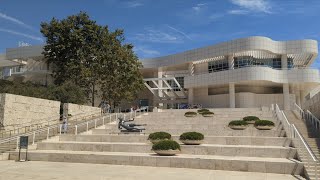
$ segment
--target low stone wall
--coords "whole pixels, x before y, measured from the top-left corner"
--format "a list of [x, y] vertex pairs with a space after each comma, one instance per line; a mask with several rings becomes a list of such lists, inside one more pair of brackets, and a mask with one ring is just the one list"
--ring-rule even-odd
[[312, 97], [304, 102], [303, 108], [308, 110], [319, 119], [320, 117], [320, 92], [319, 92]]
[[68, 117], [68, 121], [72, 121], [82, 117], [84, 117], [91, 114], [99, 114], [101, 111], [102, 110], [98, 107], [94, 107], [85, 105], [81, 105], [69, 103], [64, 103], [63, 107], [64, 109], [64, 114], [66, 115], [70, 114], [71, 116], [72, 117]]
[[56, 119], [58, 123], [59, 118], [60, 106], [60, 102], [37, 98], [23, 96], [10, 94], [0, 94], [0, 121], [3, 125], [9, 129], [14, 126], [26, 126], [31, 124], [40, 123], [50, 120], [54, 121]]

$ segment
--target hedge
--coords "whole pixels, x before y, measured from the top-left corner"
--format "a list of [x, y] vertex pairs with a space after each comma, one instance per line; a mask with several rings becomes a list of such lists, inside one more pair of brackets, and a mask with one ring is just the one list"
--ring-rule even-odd
[[149, 134], [148, 139], [149, 140], [160, 140], [169, 139], [167, 140], [171, 139], [171, 134], [170, 134], [166, 132], [157, 132]]
[[204, 135], [202, 133], [196, 132], [186, 132], [180, 135], [180, 140], [202, 140], [204, 139]]
[[177, 149], [181, 150], [180, 146], [176, 141], [170, 140], [164, 140], [162, 141], [161, 141], [157, 143], [152, 146], [152, 150], [177, 150]]

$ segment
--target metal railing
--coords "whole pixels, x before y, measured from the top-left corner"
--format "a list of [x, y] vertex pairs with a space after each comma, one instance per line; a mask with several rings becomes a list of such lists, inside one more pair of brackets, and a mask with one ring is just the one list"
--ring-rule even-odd
[[305, 164], [307, 172], [308, 173], [312, 172], [313, 170], [316, 179], [318, 179], [318, 167], [319, 161], [310, 147], [299, 131], [294, 124], [290, 124], [286, 116], [282, 110], [281, 111], [279, 107], [276, 103], [275, 108], [275, 110], [277, 118], [282, 124], [286, 132], [287, 136], [288, 137], [292, 139], [293, 145], [296, 148], [301, 161]]
[[[39, 120], [40, 122], [29, 124], [21, 127], [21, 125], [14, 125], [6, 126], [3, 128], [7, 128], [11, 130], [6, 130], [0, 131], [0, 138], [6, 138], [18, 135], [18, 134], [25, 133], [41, 128], [51, 126], [49, 125], [54, 125], [58, 123], [59, 122], [59, 118], [55, 117], [49, 117], [51, 118], [42, 119], [44, 120]], [[26, 122], [25, 124], [27, 124]]]
[[303, 110], [300, 106], [295, 103], [294, 103], [292, 107], [293, 111], [297, 114], [298, 114], [299, 118], [304, 121], [307, 126], [312, 128], [311, 130], [313, 134], [319, 134], [320, 130], [320, 120], [316, 117], [308, 110]]
[[0, 140], [0, 153], [3, 152], [14, 149], [18, 149], [19, 145], [20, 136], [29, 136], [29, 144], [35, 144], [35, 142], [46, 139], [48, 139], [53, 136], [60, 135], [64, 133], [69, 134], [74, 134], [76, 135], [83, 132], [87, 132], [91, 129], [116, 121], [120, 115], [126, 116], [130, 118], [134, 118], [148, 112], [148, 106], [143, 108], [139, 109], [127, 114], [117, 113], [100, 114], [98, 116], [96, 113], [86, 116], [86, 118], [91, 118], [80, 122], [74, 122], [74, 124], [69, 124], [65, 130], [61, 123], [41, 128], [24, 133], [17, 135], [5, 138]]
[[[47, 127], [54, 125], [58, 125], [62, 122], [60, 122], [60, 118], [54, 117], [38, 120], [43, 122], [27, 125], [22, 127], [13, 127], [13, 129], [11, 130], [6, 130], [2, 132], [0, 132], [0, 139], [7, 138], [15, 136], [20, 136], [18, 135], [22, 134], [39, 129]], [[87, 112], [83, 112], [85, 113], [80, 113], [72, 116], [72, 120], [68, 121], [68, 124], [69, 126], [86, 120], [89, 118], [97, 117], [101, 115], [101, 113], [93, 112], [94, 113]]]

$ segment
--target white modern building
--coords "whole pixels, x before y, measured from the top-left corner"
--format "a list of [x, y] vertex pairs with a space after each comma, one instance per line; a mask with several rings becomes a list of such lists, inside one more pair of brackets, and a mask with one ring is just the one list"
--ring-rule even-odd
[[[155, 106], [161, 108], [179, 108], [197, 104], [210, 108], [224, 108], [253, 107], [270, 106], [270, 104], [277, 103], [284, 109], [289, 109], [291, 104], [295, 102], [299, 105], [303, 105], [305, 97], [310, 91], [319, 85], [320, 81], [319, 70], [310, 68], [310, 66], [318, 55], [318, 48], [317, 41], [313, 40], [275, 41], [269, 38], [257, 36], [239, 39], [210, 46], [187, 51], [181, 53], [155, 58], [141, 60], [144, 67], [141, 71], [145, 79], [146, 90], [141, 93], [135, 103], [131, 105], [150, 106]], [[2, 71], [2, 78], [8, 79], [19, 78], [26, 81], [29, 80], [43, 84], [53, 82], [46, 64], [37, 60], [43, 58], [42, 51], [44, 46], [27, 46], [23, 47], [6, 49], [6, 53], [0, 56], [0, 68]]]
[[319, 85], [320, 81], [319, 70], [310, 68], [310, 66], [316, 58], [318, 53], [318, 48], [317, 41], [313, 40], [276, 41], [266, 37], [255, 36], [255, 37], [242, 38], [210, 46], [187, 51], [181, 53], [155, 58], [142, 60], [144, 68], [141, 70], [145, 79], [145, 84], [153, 95], [153, 97], [145, 100], [151, 105], [165, 108], [178, 107], [182, 104], [200, 104], [204, 107], [217, 108], [236, 108], [269, 106], [275, 102], [285, 109], [290, 109], [290, 105], [295, 102], [300, 106], [304, 101], [304, 97], [314, 88]]
[[[19, 79], [23, 81], [32, 81], [37, 83], [42, 84], [52, 83], [52, 79], [50, 75], [49, 67], [43, 61], [39, 61], [43, 58], [42, 52], [43, 50], [43, 46], [39, 45], [37, 46], [26, 46], [15, 48], [7, 48], [5, 53], [0, 55], [0, 69], [1, 79], [9, 79], [7, 80]], [[13, 64], [8, 65], [4, 62], [10, 62]]]

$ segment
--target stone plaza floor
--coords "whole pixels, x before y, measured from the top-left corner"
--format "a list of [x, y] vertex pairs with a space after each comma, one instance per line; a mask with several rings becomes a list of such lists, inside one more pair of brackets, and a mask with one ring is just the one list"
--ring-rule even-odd
[[264, 173], [246, 172], [227, 171], [213, 170], [191, 169], [178, 168], [156, 167], [134, 166], [113, 165], [95, 164], [71, 163], [49, 162], [44, 162], [32, 161], [26, 162], [4, 161], [0, 161], [0, 180], [75, 180], [136, 180], [164, 180], [220, 180], [246, 180], [250, 179], [259, 180], [279, 180], [300, 179], [289, 175]]

